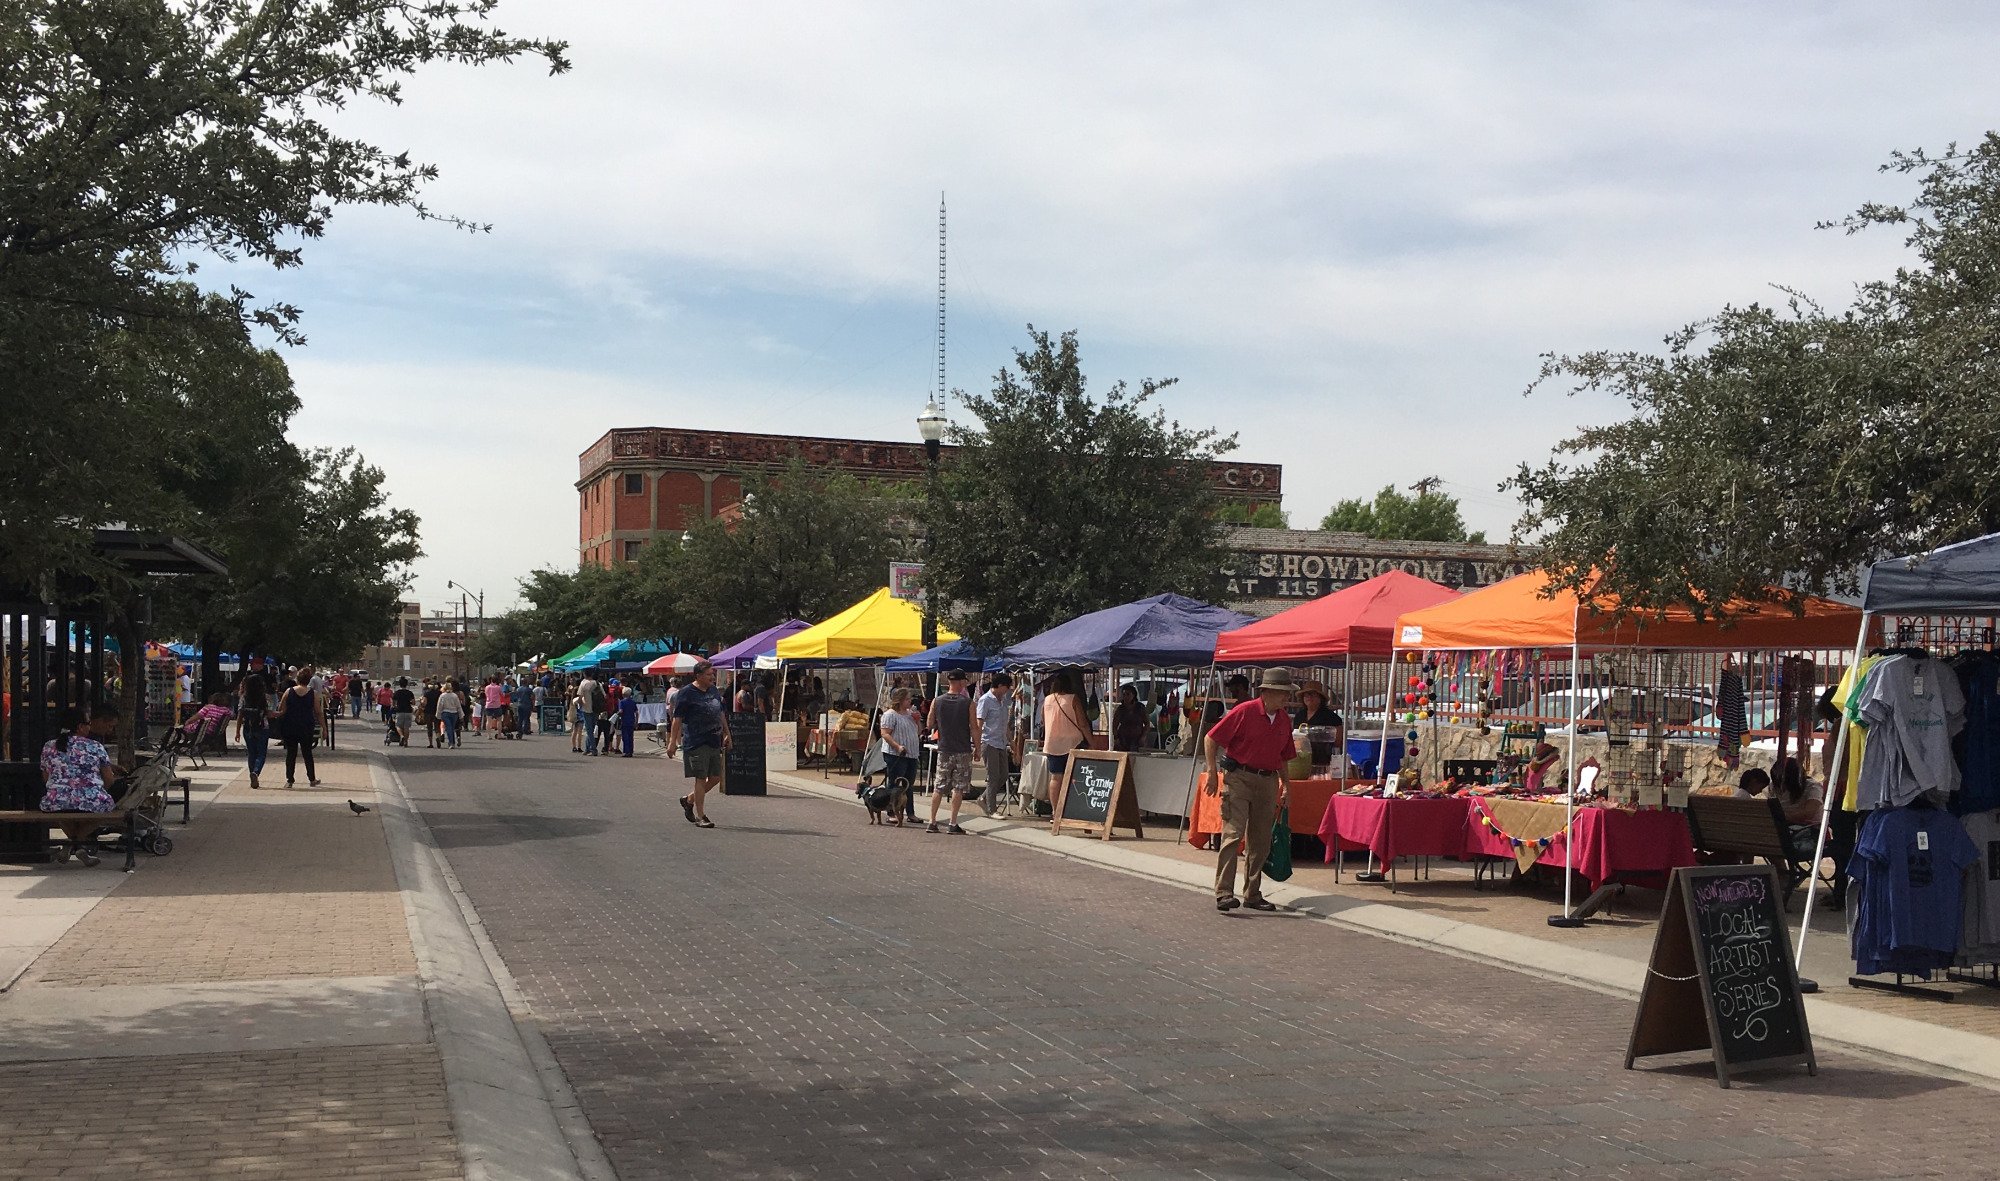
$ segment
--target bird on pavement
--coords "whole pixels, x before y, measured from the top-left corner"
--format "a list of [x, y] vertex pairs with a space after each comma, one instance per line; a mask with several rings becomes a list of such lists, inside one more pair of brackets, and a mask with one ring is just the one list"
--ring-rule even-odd
[[359, 815], [364, 814], [372, 810], [369, 806], [360, 805], [351, 799], [347, 801], [347, 805], [354, 814]]

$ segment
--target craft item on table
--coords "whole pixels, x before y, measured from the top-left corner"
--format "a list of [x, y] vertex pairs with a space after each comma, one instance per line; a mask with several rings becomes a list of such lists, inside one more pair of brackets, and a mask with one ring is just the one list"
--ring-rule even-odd
[[[1558, 839], [1566, 837], [1570, 829], [1563, 814], [1550, 805], [1476, 797], [1470, 804], [1475, 822], [1509, 846], [1520, 869], [1525, 872], [1535, 865], [1542, 853], [1549, 851]], [[1511, 826], [1503, 823], [1502, 816], [1516, 817]]]

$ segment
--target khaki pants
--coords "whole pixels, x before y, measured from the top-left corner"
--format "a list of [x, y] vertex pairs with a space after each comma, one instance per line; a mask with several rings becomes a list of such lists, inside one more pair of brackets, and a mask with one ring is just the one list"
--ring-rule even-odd
[[1222, 826], [1215, 890], [1217, 900], [1235, 897], [1235, 879], [1240, 845], [1247, 860], [1244, 866], [1244, 901], [1261, 900], [1261, 882], [1264, 864], [1269, 854], [1277, 810], [1278, 782], [1276, 776], [1259, 774], [1245, 769], [1224, 772], [1220, 795]]

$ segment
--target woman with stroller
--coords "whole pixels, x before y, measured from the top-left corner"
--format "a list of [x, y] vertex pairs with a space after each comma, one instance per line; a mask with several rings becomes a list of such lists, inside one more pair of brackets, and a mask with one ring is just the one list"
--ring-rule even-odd
[[[109, 813], [116, 807], [111, 788], [121, 774], [103, 742], [111, 737], [120, 712], [108, 703], [99, 705], [90, 715], [75, 707], [64, 710], [60, 718], [61, 732], [45, 744], [39, 757], [46, 788], [40, 804], [41, 811]], [[83, 864], [93, 866], [99, 861], [93, 849], [95, 833], [111, 822], [67, 822], [60, 825]]]

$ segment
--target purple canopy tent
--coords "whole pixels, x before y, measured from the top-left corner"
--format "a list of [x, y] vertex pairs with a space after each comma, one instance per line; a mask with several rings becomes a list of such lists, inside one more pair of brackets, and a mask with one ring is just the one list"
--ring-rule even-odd
[[1218, 633], [1248, 626], [1254, 618], [1176, 594], [1164, 594], [1081, 616], [1004, 650], [999, 657], [1006, 666], [1199, 667], [1212, 663]]
[[789, 619], [782, 623], [755, 634], [715, 654], [710, 660], [715, 667], [736, 670], [753, 666], [759, 656], [774, 656], [778, 640], [812, 626], [804, 620]]

